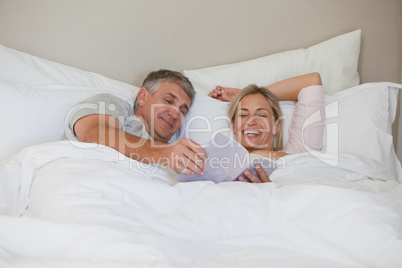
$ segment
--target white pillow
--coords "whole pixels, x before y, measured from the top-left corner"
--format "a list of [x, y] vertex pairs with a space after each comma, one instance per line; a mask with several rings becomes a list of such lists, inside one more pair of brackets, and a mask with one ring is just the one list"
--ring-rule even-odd
[[[82, 70], [38, 57], [0, 45], [0, 79], [4, 80], [0, 82], [0, 122], [5, 128], [0, 134], [0, 161], [28, 145], [44, 142], [60, 140], [64, 131], [64, 118], [70, 108], [91, 96], [107, 92], [121, 97], [131, 102], [138, 91], [137, 87], [95, 73]], [[63, 85], [61, 86], [49, 86], [51, 85]]]
[[81, 70], [76, 68], [51, 61], [9, 48], [0, 44], [0, 79], [22, 83], [29, 85], [36, 85], [40, 86], [49, 85], [76, 85], [88, 87], [106, 88], [110, 90], [124, 91], [135, 91], [136, 87], [95, 73]]
[[[0, 131], [0, 162], [26, 146], [45, 142], [61, 140], [64, 132], [65, 116], [72, 107], [90, 97], [100, 93], [111, 92], [112, 89], [75, 86], [32, 86], [0, 80], [0, 121], [2, 125], [2, 131]], [[122, 94], [114, 92], [112, 93], [133, 104], [136, 94], [129, 91]]]
[[305, 74], [313, 72], [320, 72], [323, 83], [323, 89], [326, 94], [331, 94], [359, 84], [359, 75], [357, 70], [360, 47], [361, 30], [357, 30], [349, 33], [344, 34], [305, 49], [292, 50], [246, 61], [207, 68], [192, 70], [184, 70], [184, 74], [188, 77], [193, 84], [198, 93], [207, 94], [218, 85], [228, 87], [243, 88], [249, 84], [254, 83], [260, 86], [267, 86], [275, 82], [291, 77]]
[[400, 163], [395, 154], [392, 133], [392, 124], [395, 119], [397, 107], [398, 93], [398, 89], [402, 89], [402, 85], [391, 83], [382, 82], [380, 83], [369, 83], [360, 85], [337, 93], [331, 96], [326, 96], [326, 127], [324, 135], [324, 140], [326, 140], [324, 151], [331, 154], [344, 153], [350, 153], [370, 158], [375, 160], [383, 166], [382, 172], [402, 181], [401, 167]]
[[[395, 154], [392, 136], [392, 125], [396, 114], [398, 89], [402, 89], [402, 84], [385, 83], [372, 83], [356, 86], [326, 97], [325, 106], [326, 117], [324, 135], [324, 152], [329, 154], [348, 153], [370, 158], [383, 165], [384, 173], [395, 179], [402, 178], [401, 165]], [[206, 145], [216, 133], [229, 131], [230, 125], [227, 116], [228, 103], [218, 101], [202, 94], [197, 93], [193, 104], [182, 126], [171, 141], [184, 137], [188, 137], [202, 145]], [[284, 145], [288, 139], [288, 130], [291, 123], [295, 106], [295, 102], [280, 102], [284, 115]]]

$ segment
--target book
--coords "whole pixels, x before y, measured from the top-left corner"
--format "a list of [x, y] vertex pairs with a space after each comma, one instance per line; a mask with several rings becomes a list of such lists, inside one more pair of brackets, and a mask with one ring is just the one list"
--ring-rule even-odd
[[193, 174], [189, 175], [185, 174], [180, 174], [177, 179], [179, 182], [200, 181], [212, 181], [216, 183], [234, 181], [248, 169], [255, 175], [257, 175], [254, 166], [259, 163], [268, 176], [276, 169], [276, 163], [268, 158], [262, 157], [251, 157], [248, 151], [239, 143], [233, 139], [221, 133], [217, 133], [208, 144], [203, 147], [207, 155], [206, 168], [203, 175]]

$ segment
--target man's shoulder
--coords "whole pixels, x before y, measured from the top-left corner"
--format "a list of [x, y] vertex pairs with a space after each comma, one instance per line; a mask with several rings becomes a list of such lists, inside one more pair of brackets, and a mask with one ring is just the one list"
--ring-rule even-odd
[[95, 95], [86, 100], [86, 102], [101, 101], [112, 102], [127, 103], [126, 101], [112, 94], [108, 93], [102, 93]]

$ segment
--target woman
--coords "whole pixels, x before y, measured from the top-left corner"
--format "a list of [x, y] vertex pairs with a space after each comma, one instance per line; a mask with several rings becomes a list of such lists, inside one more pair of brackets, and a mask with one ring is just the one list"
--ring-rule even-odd
[[[208, 95], [212, 97], [224, 101], [232, 101], [228, 111], [232, 125], [232, 129], [238, 140], [251, 154], [262, 156], [275, 160], [288, 154], [300, 153], [312, 150], [320, 150], [322, 146], [322, 140], [324, 123], [321, 114], [324, 105], [323, 94], [320, 75], [317, 73], [312, 73], [283, 80], [267, 87], [259, 87], [255, 85], [250, 85], [242, 90], [231, 88], [217, 87]], [[282, 113], [278, 101], [297, 101], [292, 123], [289, 129], [289, 140], [285, 146], [283, 144]], [[244, 175], [237, 178], [241, 181], [260, 182], [270, 182], [268, 175], [257, 164], [256, 169], [258, 177], [246, 171]], [[318, 121], [314, 116], [318, 114]]]

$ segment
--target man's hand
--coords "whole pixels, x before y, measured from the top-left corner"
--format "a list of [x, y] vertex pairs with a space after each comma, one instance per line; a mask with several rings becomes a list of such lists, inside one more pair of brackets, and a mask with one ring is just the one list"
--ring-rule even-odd
[[165, 145], [160, 148], [152, 148], [154, 155], [154, 161], [157, 162], [166, 163], [169, 168], [172, 168], [181, 173], [188, 174], [197, 173], [195, 174], [201, 175], [205, 169], [205, 163], [207, 156], [205, 150], [198, 144], [187, 138], [184, 138], [174, 143]]
[[255, 167], [255, 169], [257, 173], [258, 176], [255, 176], [250, 170], [246, 170], [243, 175], [239, 176], [238, 179], [239, 181], [246, 182], [257, 183], [272, 182], [269, 178], [269, 177], [264, 170], [258, 163]]

